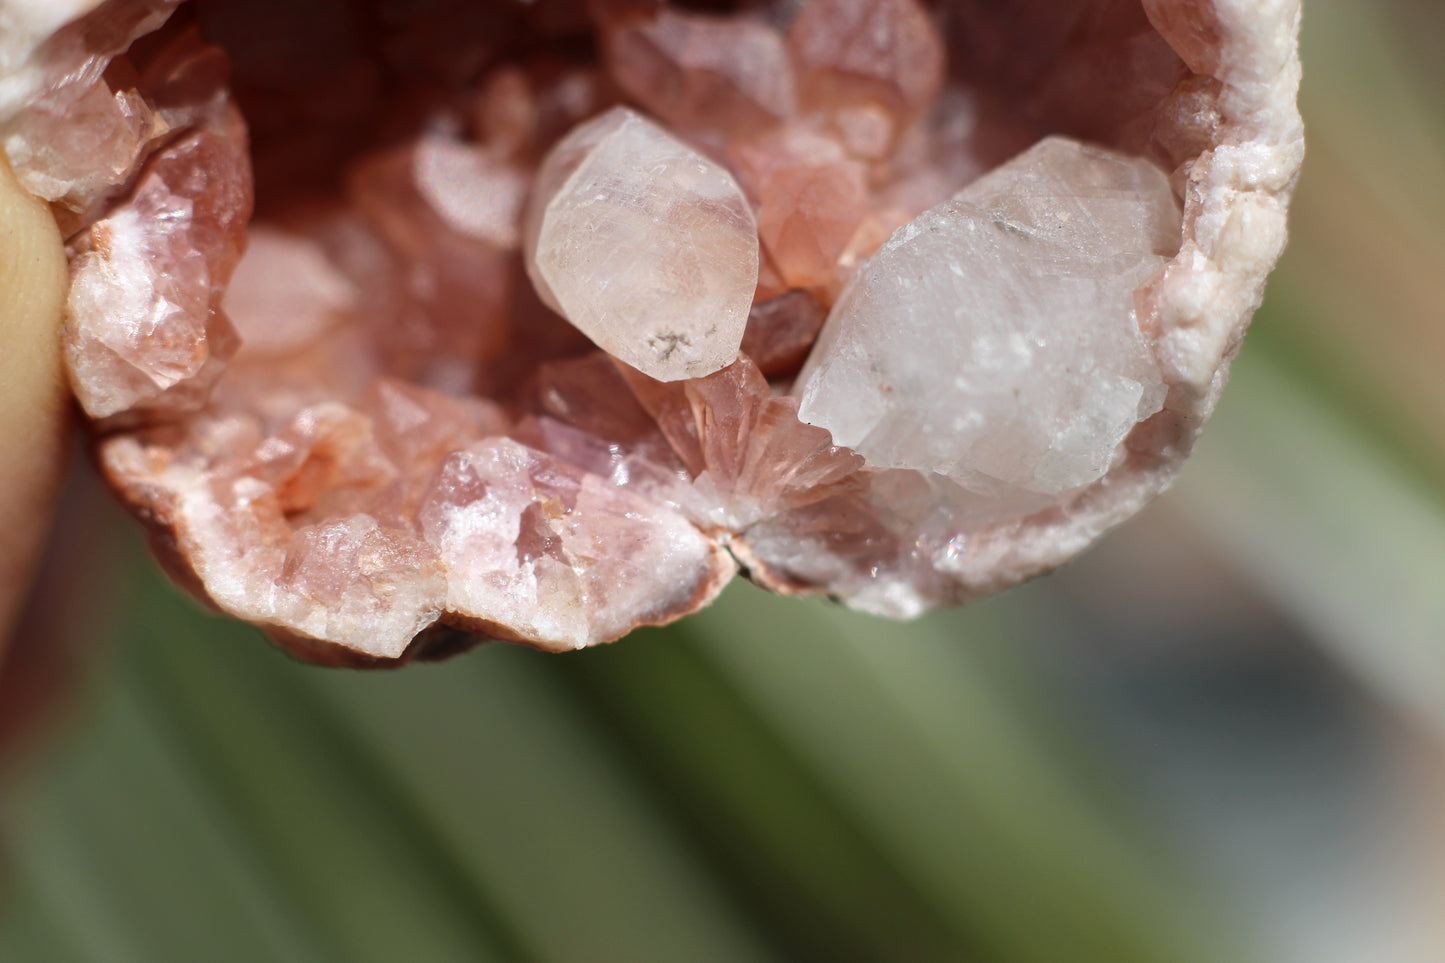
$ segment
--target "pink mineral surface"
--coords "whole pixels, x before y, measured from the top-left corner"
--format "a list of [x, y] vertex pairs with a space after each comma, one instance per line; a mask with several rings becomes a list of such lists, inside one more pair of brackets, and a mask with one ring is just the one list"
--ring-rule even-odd
[[177, 580], [210, 605], [259, 625], [298, 656], [335, 664], [386, 664], [455, 651], [458, 632], [566, 651], [695, 612], [740, 572], [776, 592], [827, 594], [862, 610], [904, 617], [994, 592], [1067, 560], [1168, 485], [1210, 414], [1284, 238], [1284, 213], [1300, 162], [1296, 0], [742, 0], [698, 6], [654, 0], [296, 0], [0, 0], [0, 143], [23, 186], [51, 205], [71, 259], [64, 357], [102, 469]]

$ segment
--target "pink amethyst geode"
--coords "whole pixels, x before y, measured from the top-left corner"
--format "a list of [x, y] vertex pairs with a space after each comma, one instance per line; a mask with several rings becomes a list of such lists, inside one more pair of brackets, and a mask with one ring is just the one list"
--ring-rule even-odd
[[1209, 415], [1285, 238], [1285, 209], [1302, 157], [1295, 0], [760, 0], [692, 4], [647, 0], [0, 0], [0, 142], [23, 185], [51, 204], [71, 255], [64, 359], [106, 477], [149, 532], [171, 574], [211, 606], [260, 625], [295, 654], [327, 663], [380, 664], [454, 652], [459, 631], [562, 651], [605, 641], [698, 610], [738, 572], [780, 593], [825, 593], [863, 610], [903, 617], [991, 593], [1064, 562], [1167, 486]]

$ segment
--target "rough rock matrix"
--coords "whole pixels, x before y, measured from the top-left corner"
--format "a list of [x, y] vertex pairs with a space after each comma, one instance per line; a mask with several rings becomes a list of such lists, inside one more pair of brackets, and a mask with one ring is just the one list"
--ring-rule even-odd
[[0, 143], [23, 186], [49, 203], [66, 238], [72, 276], [64, 338], [67, 368], [109, 482], [151, 530], [157, 553], [179, 581], [213, 606], [261, 625], [299, 656], [330, 663], [383, 664], [455, 652], [462, 632], [563, 651], [695, 612], [739, 572], [776, 591], [827, 593], [861, 609], [903, 617], [995, 591], [1065, 561], [1168, 485], [1209, 415], [1284, 238], [1284, 212], [1300, 163], [1296, 0], [742, 0], [701, 10], [660, 0], [446, 0], [410, 7], [376, 0], [0, 0]]

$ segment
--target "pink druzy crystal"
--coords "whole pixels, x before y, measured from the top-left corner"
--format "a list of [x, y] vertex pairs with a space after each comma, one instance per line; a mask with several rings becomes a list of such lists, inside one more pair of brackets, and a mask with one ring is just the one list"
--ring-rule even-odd
[[262, 626], [294, 653], [322, 662], [374, 665], [456, 649], [447, 629], [562, 651], [695, 612], [739, 572], [774, 591], [826, 593], [858, 608], [902, 617], [997, 590], [1064, 561], [1167, 485], [1209, 414], [1283, 240], [1284, 212], [1300, 159], [1296, 4], [1218, 0], [742, 0], [701, 10], [660, 0], [448, 0], [411, 6], [368, 0], [249, 5], [242, 0], [4, 0], [0, 55], [0, 142], [23, 185], [52, 204], [72, 261], [64, 344], [72, 387], [91, 421], [100, 463], [179, 581], [214, 606]]

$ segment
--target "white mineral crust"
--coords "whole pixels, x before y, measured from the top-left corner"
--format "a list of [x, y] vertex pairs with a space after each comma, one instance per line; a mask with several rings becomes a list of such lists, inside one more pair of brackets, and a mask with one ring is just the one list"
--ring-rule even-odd
[[801, 378], [801, 419], [829, 430], [836, 443], [855, 449], [876, 466], [935, 471], [974, 491], [1000, 496], [1057, 495], [1102, 478], [1133, 425], [1162, 408], [1167, 388], [1135, 317], [1134, 291], [1161, 270], [1180, 245], [1180, 213], [1164, 173], [1149, 162], [1052, 136], [898, 230], [853, 280], [835, 305]]
[[618, 107], [578, 127], [554, 148], [539, 172], [524, 227], [527, 270], [542, 299], [608, 353], [662, 382], [710, 375], [735, 361], [757, 285], [759, 252], [756, 222], [746, 199], [730, 174], [634, 111]]

